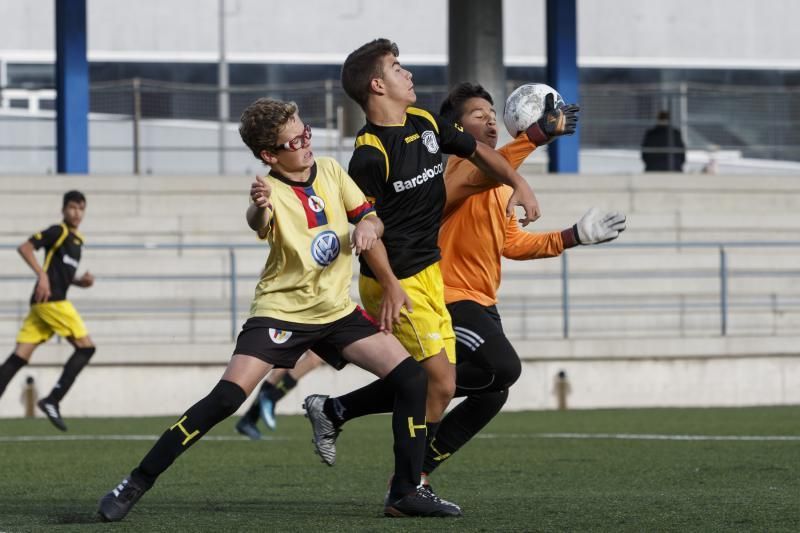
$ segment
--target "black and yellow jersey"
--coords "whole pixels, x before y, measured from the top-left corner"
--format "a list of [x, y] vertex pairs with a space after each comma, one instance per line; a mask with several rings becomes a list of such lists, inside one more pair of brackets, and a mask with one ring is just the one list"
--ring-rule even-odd
[[[28, 239], [33, 245], [35, 249], [45, 248], [45, 258], [42, 267], [47, 274], [50, 282], [51, 295], [48, 301], [58, 301], [65, 300], [67, 291], [75, 276], [79, 263], [84, 239], [82, 235], [75, 230], [70, 229], [65, 223], [60, 223], [33, 235]], [[35, 303], [33, 294], [30, 303]]]
[[[440, 254], [437, 242], [445, 201], [442, 152], [470, 158], [476, 148], [476, 142], [472, 136], [459, 130], [455, 126], [434, 114], [419, 108], [409, 107], [402, 125], [380, 126], [368, 122], [358, 133], [348, 172], [376, 208], [377, 213], [385, 227], [383, 238], [393, 272], [400, 279], [412, 276], [440, 260]], [[361, 260], [361, 274], [374, 277], [362, 256]]]

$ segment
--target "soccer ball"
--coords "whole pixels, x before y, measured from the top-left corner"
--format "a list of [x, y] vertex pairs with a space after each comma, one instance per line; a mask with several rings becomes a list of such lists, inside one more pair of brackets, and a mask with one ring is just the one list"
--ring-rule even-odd
[[525, 130], [535, 122], [543, 115], [546, 95], [550, 93], [554, 93], [554, 101], [556, 108], [564, 104], [564, 100], [558, 92], [547, 84], [539, 83], [530, 83], [522, 85], [513, 91], [506, 100], [503, 118], [506, 129], [512, 137], [516, 137], [521, 132]]

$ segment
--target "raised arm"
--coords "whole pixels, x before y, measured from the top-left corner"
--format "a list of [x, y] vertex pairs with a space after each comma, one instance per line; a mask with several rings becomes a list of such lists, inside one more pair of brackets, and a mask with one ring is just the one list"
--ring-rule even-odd
[[250, 194], [252, 202], [248, 207], [246, 215], [247, 222], [250, 228], [257, 232], [259, 238], [265, 238], [273, 215], [273, 207], [270, 201], [271, 191], [271, 187], [263, 177], [256, 176], [255, 180], [251, 185]]
[[509, 217], [513, 215], [515, 206], [522, 206], [526, 214], [520, 221], [523, 226], [540, 218], [541, 212], [535, 194], [523, 177], [512, 167], [504, 157], [486, 144], [478, 142], [474, 154], [469, 158], [482, 172], [495, 181], [511, 186], [514, 190], [507, 206], [506, 213]]

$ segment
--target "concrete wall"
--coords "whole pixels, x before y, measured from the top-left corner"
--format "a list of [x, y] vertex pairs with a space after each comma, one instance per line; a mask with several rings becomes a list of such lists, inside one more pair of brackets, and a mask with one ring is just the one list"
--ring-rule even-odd
[[[677, 339], [671, 338], [591, 340], [542, 340], [514, 343], [524, 361], [522, 377], [512, 388], [506, 410], [555, 409], [554, 379], [558, 371], [566, 371], [570, 384], [569, 407], [581, 408], [775, 405], [800, 404], [800, 357], [796, 352], [800, 337], [743, 337], [734, 339]], [[227, 344], [100, 346], [90, 366], [85, 369], [62, 404], [64, 418], [79, 416], [137, 416], [176, 415], [205, 395], [221, 376], [233, 345]], [[37, 351], [32, 365], [23, 369], [10, 384], [0, 403], [0, 417], [20, 417], [24, 411], [20, 399], [26, 376], [33, 376], [40, 396], [46, 395], [57, 379], [70, 349], [50, 343]], [[298, 414], [303, 397], [312, 393], [341, 394], [372, 381], [371, 374], [350, 365], [339, 373], [324, 365], [307, 376], [278, 406], [277, 414]], [[126, 367], [112, 360], [114, 352], [130, 361]]]
[[[578, 0], [579, 62], [585, 66], [691, 66], [747, 68], [796, 68], [800, 63], [793, 51], [800, 47], [800, 36], [793, 22], [800, 19], [800, 4], [792, 0], [773, 0], [766, 5], [756, 0], [726, 0], [646, 2], [639, 0]], [[370, 39], [384, 35], [400, 43], [403, 62], [420, 64], [445, 64], [447, 51], [447, 1], [406, 0], [401, 6], [390, 0], [305, 0], [288, 4], [258, 0], [227, 1], [227, 45], [230, 61], [298, 63], [340, 63], [349, 51]], [[97, 60], [216, 61], [218, 41], [218, 0], [142, 0], [133, 3], [120, 0], [88, 0], [88, 33], [90, 58]], [[53, 60], [53, 2], [49, 0], [0, 0], [0, 59], [36, 58]], [[544, 0], [505, 0], [504, 15], [506, 64], [545, 64]]]

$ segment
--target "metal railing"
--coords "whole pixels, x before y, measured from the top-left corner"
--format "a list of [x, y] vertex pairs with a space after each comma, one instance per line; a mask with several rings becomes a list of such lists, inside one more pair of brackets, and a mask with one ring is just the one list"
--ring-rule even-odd
[[[631, 318], [660, 313], [677, 313], [680, 322], [679, 335], [684, 334], [686, 317], [700, 315], [718, 320], [718, 329], [704, 328], [705, 334], [726, 336], [732, 333], [729, 317], [732, 312], [761, 312], [775, 317], [790, 313], [800, 313], [800, 283], [796, 284], [797, 290], [782, 294], [767, 290], [762, 293], [736, 295], [736, 280], [800, 280], [800, 269], [789, 266], [769, 269], [731, 268], [728, 259], [731, 250], [788, 250], [800, 252], [800, 241], [772, 242], [672, 242], [614, 243], [600, 247], [581, 247], [569, 250], [561, 255], [559, 273], [505, 273], [503, 283], [560, 283], [559, 296], [539, 298], [532, 305], [527, 294], [517, 294], [510, 298], [500, 298], [500, 309], [507, 323], [518, 320], [518, 328], [510, 328], [510, 338], [531, 338], [528, 325], [531, 317], [547, 317], [552, 321], [554, 311], [560, 311], [561, 337], [570, 338], [575, 335], [574, 317], [581, 315], [629, 314]], [[200, 274], [97, 274], [97, 283], [163, 282], [196, 283], [203, 281], [218, 281], [227, 287], [227, 298], [218, 300], [183, 298], [168, 300], [128, 299], [120, 302], [92, 305], [90, 297], [83, 303], [85, 311], [109, 314], [120, 313], [145, 316], [162, 313], [171, 313], [190, 321], [189, 330], [194, 331], [194, 321], [199, 312], [215, 316], [227, 315], [230, 339], [234, 339], [238, 332], [244, 305], [238, 294], [239, 283], [256, 283], [257, 273], [241, 273], [236, 253], [256, 249], [265, 252], [263, 244], [160, 244], [98, 244], [91, 247], [92, 252], [128, 250], [146, 252], [174, 252], [176, 256], [154, 259], [161, 262], [175, 261], [197, 250], [223, 252], [227, 257], [227, 272]], [[601, 251], [614, 254], [651, 249], [683, 251], [702, 250], [718, 254], [718, 268], [699, 267], [670, 269], [668, 265], [655, 269], [619, 267], [576, 271], [569, 266], [572, 258]], [[627, 284], [632, 280], [648, 280], [674, 284], [697, 279], [712, 282], [719, 289], [700, 295], [687, 295], [679, 289], [653, 296], [645, 291], [633, 295], [606, 291], [600, 296], [590, 293], [576, 294], [573, 285], [584, 281]], [[0, 319], [20, 321], [27, 311], [27, 300], [0, 302]], [[8, 295], [9, 284], [29, 283], [33, 280], [28, 275], [0, 275], [0, 291]], [[0, 244], [0, 250], [13, 250], [13, 246]], [[622, 326], [617, 334], [623, 334], [626, 327]]]
[[[92, 84], [90, 91], [90, 165], [92, 173], [192, 173], [243, 174], [257, 164], [239, 138], [236, 120], [240, 111], [258, 97], [269, 96], [298, 102], [303, 118], [321, 133], [314, 138], [317, 150], [341, 158], [349, 155], [352, 145], [346, 135], [344, 110], [352, 108], [337, 81], [331, 80], [275, 85], [229, 87], [225, 91], [231, 114], [230, 122], [219, 122], [220, 90], [217, 86], [160, 82], [136, 79]], [[734, 86], [693, 83], [632, 84], [626, 85], [590, 84], [580, 86], [581, 121], [580, 130], [582, 150], [626, 152], [628, 156], [625, 166], [608, 157], [603, 172], [641, 171], [640, 153], [644, 132], [655, 124], [659, 110], [670, 111], [672, 123], [681, 133], [687, 150], [705, 154], [703, 161], [688, 163], [683, 170], [714, 172], [718, 164], [740, 160], [799, 162], [785, 171], [800, 174], [800, 130], [794, 126], [800, 121], [800, 88]], [[0, 173], [41, 173], [54, 168], [54, 121], [53, 90], [0, 89]], [[418, 105], [437, 111], [448, 89], [443, 86], [417, 86]], [[524, 81], [510, 80], [508, 84], [510, 90]], [[502, 115], [502, 102], [496, 106]], [[670, 151], [668, 146], [654, 149]]]

